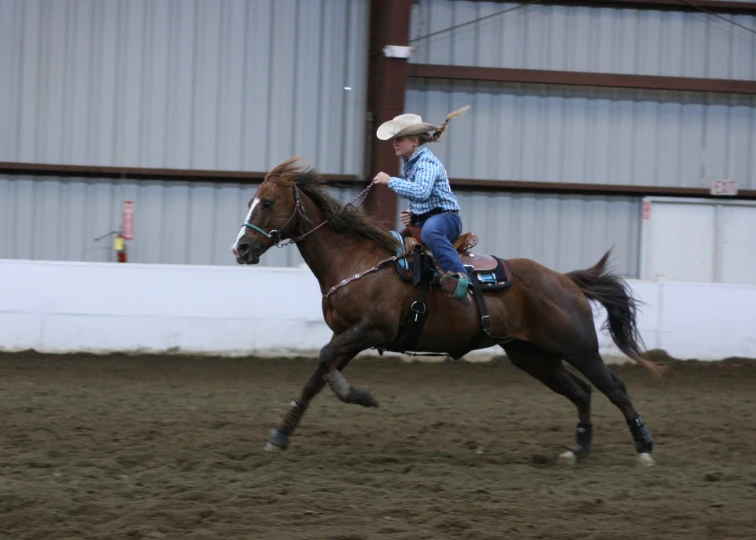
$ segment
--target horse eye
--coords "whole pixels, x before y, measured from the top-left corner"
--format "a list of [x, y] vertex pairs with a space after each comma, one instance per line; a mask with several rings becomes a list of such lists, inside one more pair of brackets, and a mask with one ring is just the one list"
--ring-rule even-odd
[[273, 201], [269, 200], [263, 200], [262, 203], [262, 208], [268, 209], [268, 208], [272, 207], [273, 203]]

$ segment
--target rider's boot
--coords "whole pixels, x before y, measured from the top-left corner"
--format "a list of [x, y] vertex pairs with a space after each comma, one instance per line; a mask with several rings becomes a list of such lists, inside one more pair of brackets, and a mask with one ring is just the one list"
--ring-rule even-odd
[[467, 275], [459, 272], [440, 272], [440, 285], [452, 298], [458, 301], [464, 306], [468, 306], [471, 304], [468, 292], [469, 279]]

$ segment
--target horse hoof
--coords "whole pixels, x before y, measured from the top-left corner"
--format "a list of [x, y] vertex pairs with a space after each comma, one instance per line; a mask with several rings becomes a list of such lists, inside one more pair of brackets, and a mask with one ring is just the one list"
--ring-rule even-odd
[[558, 459], [559, 463], [564, 465], [573, 466], [577, 464], [577, 456], [573, 451], [569, 450], [559, 455]]
[[354, 396], [354, 403], [364, 407], [378, 407], [378, 403], [376, 399], [372, 395], [370, 392], [363, 390], [357, 390]]
[[265, 443], [264, 450], [266, 452], [282, 452], [287, 449], [285, 447], [279, 446], [269, 441]]
[[647, 453], [639, 453], [638, 456], [638, 465], [647, 467], [654, 466], [655, 462], [651, 454]]
[[263, 449], [267, 452], [278, 452], [286, 450], [288, 443], [288, 436], [283, 433], [276, 428], [273, 428], [270, 435], [270, 439], [266, 443]]

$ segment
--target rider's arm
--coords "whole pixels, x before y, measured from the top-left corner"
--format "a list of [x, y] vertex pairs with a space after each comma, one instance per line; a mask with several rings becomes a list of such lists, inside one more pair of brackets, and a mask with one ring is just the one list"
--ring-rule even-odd
[[399, 195], [412, 201], [419, 202], [429, 198], [436, 181], [438, 178], [443, 176], [443, 169], [441, 165], [429, 160], [423, 160], [415, 164], [412, 171], [412, 178], [404, 179], [396, 177], [392, 177], [387, 186]]

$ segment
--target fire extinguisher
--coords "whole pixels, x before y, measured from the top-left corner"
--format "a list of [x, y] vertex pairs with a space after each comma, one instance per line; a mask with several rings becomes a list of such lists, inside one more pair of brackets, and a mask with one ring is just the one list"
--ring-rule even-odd
[[121, 233], [117, 233], [114, 238], [114, 249], [117, 255], [117, 263], [127, 263], [127, 253], [125, 241], [125, 237]]

